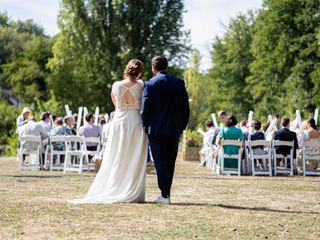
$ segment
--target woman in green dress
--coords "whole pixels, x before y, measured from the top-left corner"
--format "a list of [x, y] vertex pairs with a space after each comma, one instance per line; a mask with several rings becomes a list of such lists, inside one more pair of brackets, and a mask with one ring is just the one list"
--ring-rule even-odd
[[[225, 119], [224, 126], [221, 130], [219, 134], [219, 138], [217, 140], [217, 145], [221, 145], [222, 140], [238, 140], [243, 141], [244, 137], [243, 133], [240, 129], [236, 127], [237, 123], [235, 116], [231, 115]], [[238, 163], [237, 159], [224, 158], [224, 168], [238, 168]], [[222, 148], [224, 148], [224, 153], [229, 155], [234, 154], [238, 154], [239, 148], [238, 146], [226, 145]], [[220, 163], [220, 158], [219, 161]]]

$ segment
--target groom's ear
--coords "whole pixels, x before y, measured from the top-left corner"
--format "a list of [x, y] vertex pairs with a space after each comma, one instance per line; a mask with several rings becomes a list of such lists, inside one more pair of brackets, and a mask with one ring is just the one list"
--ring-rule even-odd
[[152, 65], [152, 71], [153, 75], [156, 75], [157, 71]]

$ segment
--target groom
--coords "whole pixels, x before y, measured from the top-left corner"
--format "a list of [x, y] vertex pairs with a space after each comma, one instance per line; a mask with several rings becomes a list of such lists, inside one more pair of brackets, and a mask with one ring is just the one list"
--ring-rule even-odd
[[163, 56], [157, 56], [152, 59], [152, 70], [154, 77], [145, 82], [142, 99], [142, 104], [141, 115], [144, 129], [148, 136], [152, 154], [154, 161], [157, 174], [158, 184], [162, 194], [153, 202], [163, 204], [170, 204], [170, 194], [173, 177], [176, 158], [178, 150], [179, 139], [182, 132], [186, 127], [188, 122], [190, 113], [188, 99], [188, 95], [185, 86], [184, 81], [168, 73], [168, 60]]

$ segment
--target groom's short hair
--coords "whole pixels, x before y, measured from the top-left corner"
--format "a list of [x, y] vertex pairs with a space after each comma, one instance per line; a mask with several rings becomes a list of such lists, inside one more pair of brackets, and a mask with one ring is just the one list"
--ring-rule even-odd
[[168, 61], [166, 57], [162, 56], [155, 56], [152, 60], [152, 67], [158, 71], [160, 71], [167, 70], [168, 66]]

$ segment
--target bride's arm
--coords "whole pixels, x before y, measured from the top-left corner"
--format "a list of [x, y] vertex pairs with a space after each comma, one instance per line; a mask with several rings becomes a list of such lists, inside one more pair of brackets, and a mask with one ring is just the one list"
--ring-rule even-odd
[[111, 97], [114, 107], [116, 107], [116, 99], [114, 95], [114, 90], [116, 82], [114, 82], [112, 86], [111, 93]]
[[113, 93], [111, 93], [111, 95], [112, 101], [114, 106], [116, 106], [116, 100]]

